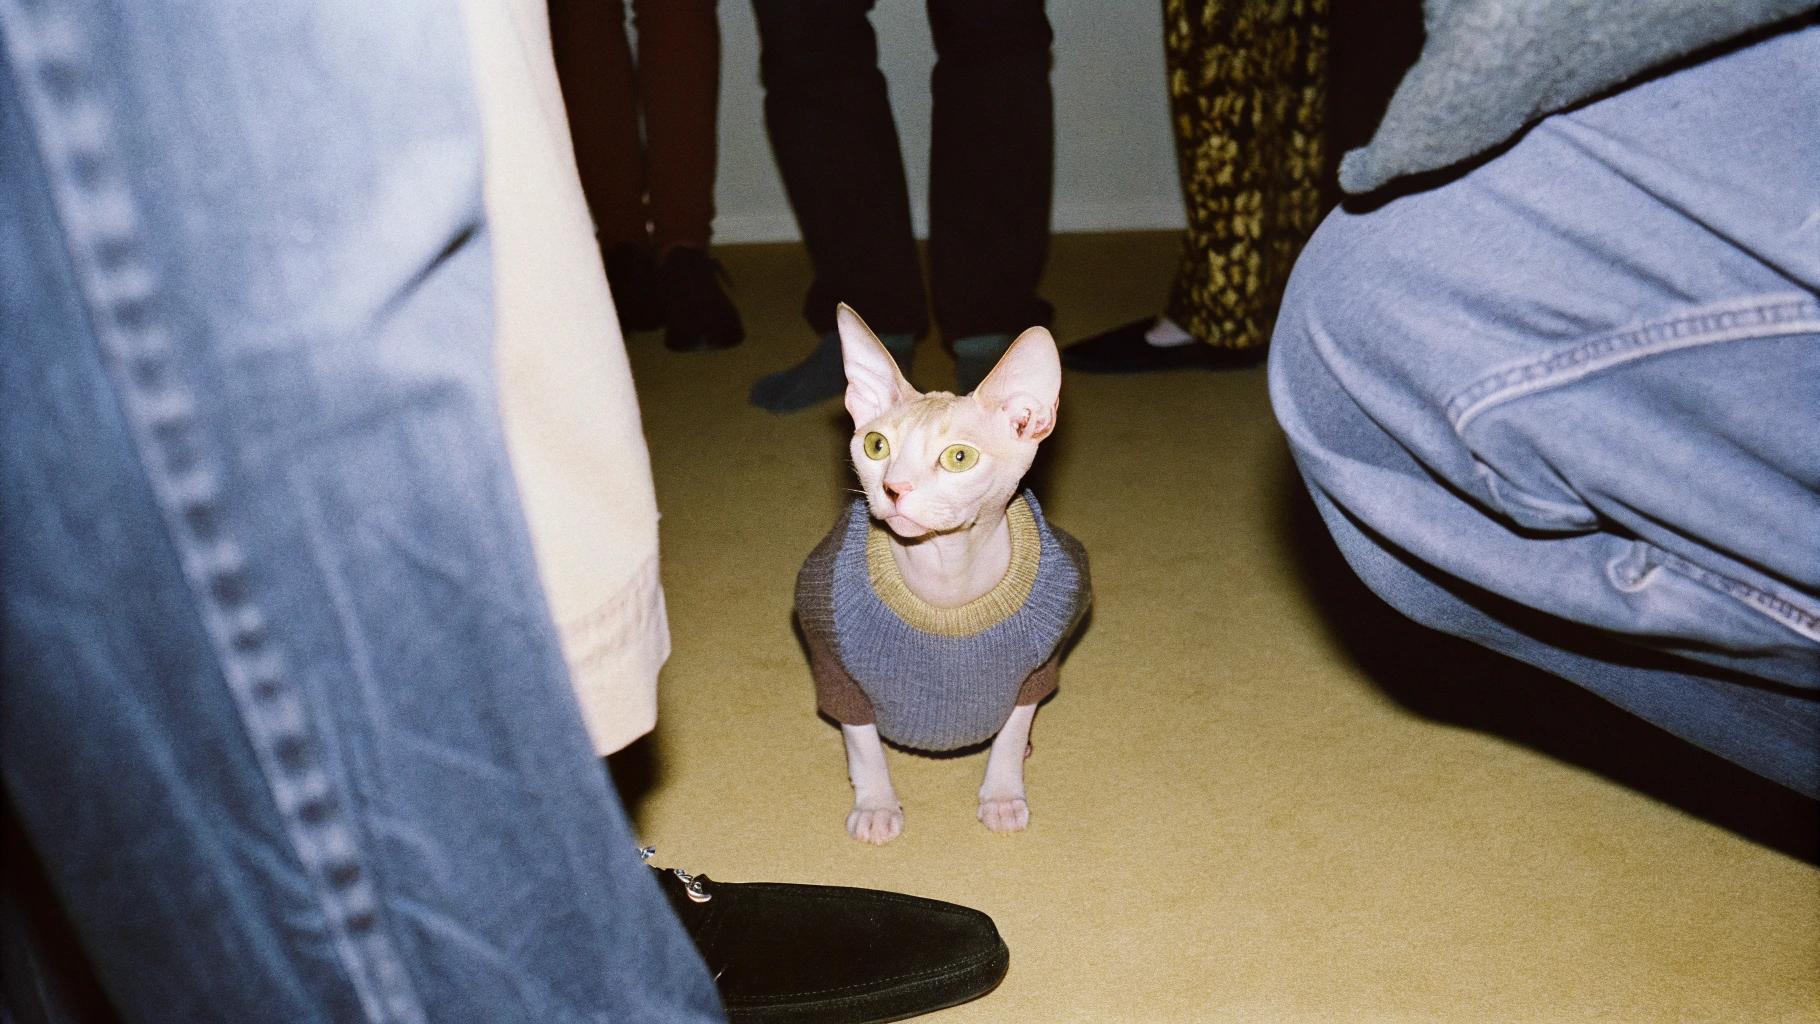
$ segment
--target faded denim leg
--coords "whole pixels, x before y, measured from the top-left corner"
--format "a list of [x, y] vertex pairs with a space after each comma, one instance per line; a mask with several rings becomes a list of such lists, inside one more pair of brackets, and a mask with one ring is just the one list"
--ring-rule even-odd
[[1437, 187], [1327, 218], [1296, 266], [1273, 342], [1272, 403], [1316, 504], [1350, 564], [1373, 589], [1408, 616], [1561, 675], [1686, 739], [1810, 796], [1820, 797], [1820, 87], [1820, 30], [1811, 26], [1775, 36], [1539, 123], [1506, 151]]
[[[0, 770], [8, 800], [111, 1004], [133, 1022], [720, 1020], [714, 986], [636, 851], [626, 819], [588, 744], [542, 596], [501, 437], [492, 377], [490, 259], [481, 200], [481, 143], [457, 9], [446, 3], [118, 4], [0, 0]], [[18, 919], [8, 916], [5, 1006], [17, 1020], [69, 1019], [48, 988], [19, 975]]]

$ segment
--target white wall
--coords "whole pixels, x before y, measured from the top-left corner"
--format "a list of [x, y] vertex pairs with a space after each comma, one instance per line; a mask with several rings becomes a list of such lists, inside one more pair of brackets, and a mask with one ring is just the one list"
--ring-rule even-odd
[[[1056, 107], [1056, 189], [1052, 224], [1056, 232], [1180, 228], [1184, 222], [1169, 126], [1158, 0], [1048, 0], [1048, 14], [1055, 31], [1053, 85]], [[722, 0], [720, 7], [723, 52], [715, 236], [719, 242], [794, 240], [799, 237], [764, 132], [756, 30], [747, 0]], [[907, 170], [917, 234], [926, 234], [927, 166], [930, 129], [929, 75], [935, 56], [921, 0], [880, 0], [871, 17], [878, 35], [882, 69], [888, 81]]]

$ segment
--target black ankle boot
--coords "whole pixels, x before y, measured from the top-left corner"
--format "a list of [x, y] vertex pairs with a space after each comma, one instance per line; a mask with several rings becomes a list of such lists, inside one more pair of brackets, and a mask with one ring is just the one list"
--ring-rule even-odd
[[714, 977], [732, 1024], [867, 1024], [904, 1019], [961, 1003], [990, 991], [1006, 974], [1010, 955], [990, 918], [979, 911], [935, 900], [874, 890], [780, 883], [726, 883], [659, 868], [660, 885]]
[[635, 242], [610, 245], [602, 252], [606, 273], [623, 334], [653, 330], [664, 325], [664, 312], [660, 299], [657, 269], [649, 247]]
[[721, 287], [726, 272], [700, 249], [678, 246], [667, 254], [657, 272], [664, 317], [666, 348], [680, 352], [724, 349], [738, 345], [744, 339], [744, 330], [738, 312]]

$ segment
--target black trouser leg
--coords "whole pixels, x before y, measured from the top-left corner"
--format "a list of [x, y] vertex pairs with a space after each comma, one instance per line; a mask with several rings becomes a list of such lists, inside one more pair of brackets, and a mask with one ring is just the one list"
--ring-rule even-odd
[[876, 40], [868, 19], [872, 0], [753, 0], [759, 30], [767, 128], [779, 170], [816, 272], [804, 313], [818, 334], [833, 330], [836, 302], [852, 304], [878, 332], [921, 334], [927, 330], [927, 308], [910, 215], [904, 169], [884, 78], [878, 68]]
[[1041, 0], [929, 0], [928, 7], [938, 58], [932, 77], [933, 109], [930, 198], [930, 258], [936, 322], [948, 339], [991, 333], [1012, 333], [1050, 321], [1054, 309], [1036, 294], [1047, 256], [1053, 184], [1053, 102], [1050, 83], [1051, 31]]

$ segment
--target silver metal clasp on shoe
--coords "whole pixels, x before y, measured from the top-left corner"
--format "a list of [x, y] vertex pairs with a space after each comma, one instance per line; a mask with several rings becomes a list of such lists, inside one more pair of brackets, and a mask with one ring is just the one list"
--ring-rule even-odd
[[699, 879], [680, 868], [676, 868], [671, 871], [684, 883], [685, 893], [691, 901], [698, 903], [705, 903], [712, 899], [711, 895], [706, 893]]
[[[674, 868], [670, 871], [683, 883], [685, 893], [690, 900], [697, 903], [707, 903], [713, 896], [705, 891], [699, 879], [680, 868]], [[649, 862], [657, 852], [655, 846], [645, 846], [638, 849], [642, 861]]]

